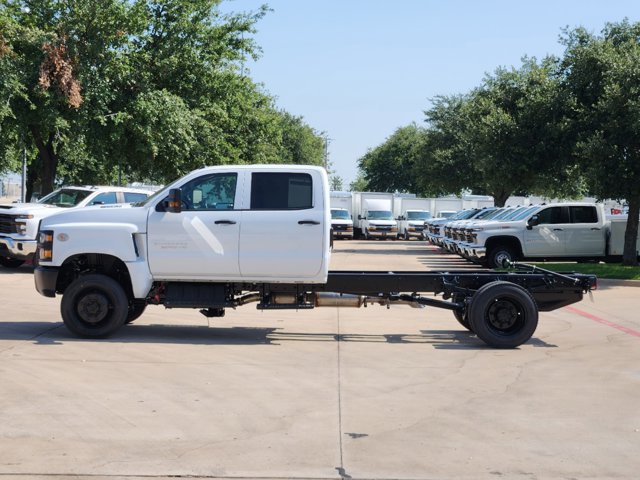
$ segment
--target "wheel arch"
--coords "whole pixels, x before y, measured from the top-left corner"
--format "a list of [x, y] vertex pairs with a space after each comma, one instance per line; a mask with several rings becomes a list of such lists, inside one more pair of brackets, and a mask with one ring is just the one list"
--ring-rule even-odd
[[56, 291], [63, 294], [67, 288], [74, 280], [82, 275], [89, 274], [101, 274], [110, 277], [119, 283], [123, 288], [129, 299], [135, 298], [131, 277], [127, 264], [117, 257], [111, 255], [99, 253], [84, 253], [74, 255], [66, 259], [60, 268], [60, 272], [57, 279], [56, 286]]
[[501, 236], [495, 236], [488, 238], [485, 245], [486, 247], [486, 251], [489, 252], [494, 248], [498, 246], [505, 246], [513, 248], [515, 253], [521, 258], [523, 254], [522, 246], [520, 240], [516, 237], [508, 235], [503, 235]]

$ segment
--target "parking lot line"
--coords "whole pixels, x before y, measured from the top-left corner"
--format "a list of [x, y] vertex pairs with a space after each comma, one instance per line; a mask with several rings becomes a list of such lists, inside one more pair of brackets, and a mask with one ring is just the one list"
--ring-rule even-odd
[[581, 310], [574, 307], [568, 306], [566, 310], [589, 319], [602, 324], [618, 330], [629, 335], [635, 336], [640, 338], [640, 332], [623, 326], [602, 318]]

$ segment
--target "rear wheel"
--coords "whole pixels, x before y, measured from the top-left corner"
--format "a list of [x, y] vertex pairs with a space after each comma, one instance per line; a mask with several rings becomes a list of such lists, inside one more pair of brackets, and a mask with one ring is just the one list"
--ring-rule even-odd
[[535, 301], [528, 291], [519, 286], [509, 282], [497, 281], [485, 285], [478, 290], [472, 298], [468, 316], [471, 329], [476, 333], [479, 338], [492, 347], [501, 348], [515, 348], [529, 340], [535, 331], [538, 321], [538, 311]]
[[103, 338], [108, 336], [125, 324], [129, 314], [129, 301], [125, 292], [121, 285], [110, 277], [100, 274], [88, 274], [78, 278], [71, 283], [64, 293], [61, 303], [61, 313], [66, 327], [73, 333], [81, 337], [94, 338]]
[[11, 257], [5, 256], [0, 256], [0, 265], [1, 265], [7, 268], [17, 268], [24, 264], [24, 260], [16, 259]]

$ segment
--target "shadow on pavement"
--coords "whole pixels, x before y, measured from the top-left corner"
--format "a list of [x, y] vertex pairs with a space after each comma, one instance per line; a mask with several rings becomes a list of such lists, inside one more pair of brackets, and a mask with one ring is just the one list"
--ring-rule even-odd
[[[91, 340], [74, 337], [60, 322], [53, 323], [37, 322], [0, 322], [0, 340], [32, 341], [40, 345], [59, 345], [71, 342], [129, 343], [158, 344], [217, 345], [280, 345], [287, 342], [335, 342], [356, 343], [421, 344], [431, 345], [438, 349], [486, 349], [490, 348], [473, 334], [465, 330], [422, 330], [418, 333], [359, 334], [354, 333], [292, 332], [275, 328], [235, 327], [216, 327], [161, 325], [127, 325], [111, 337]], [[538, 347], [557, 347], [538, 339], [532, 339], [526, 343]]]

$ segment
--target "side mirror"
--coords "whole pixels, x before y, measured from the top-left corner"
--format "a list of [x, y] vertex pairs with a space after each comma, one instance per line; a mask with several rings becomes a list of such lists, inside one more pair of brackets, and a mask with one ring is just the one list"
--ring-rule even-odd
[[181, 213], [181, 203], [182, 205], [181, 196], [181, 189], [171, 189], [167, 198], [163, 203], [165, 208], [165, 211], [171, 213]]
[[533, 226], [535, 226], [539, 224], [539, 219], [538, 215], [533, 215], [527, 222], [527, 229], [530, 230], [531, 230]]
[[363, 220], [367, 218], [360, 215], [358, 215], [358, 220]]

